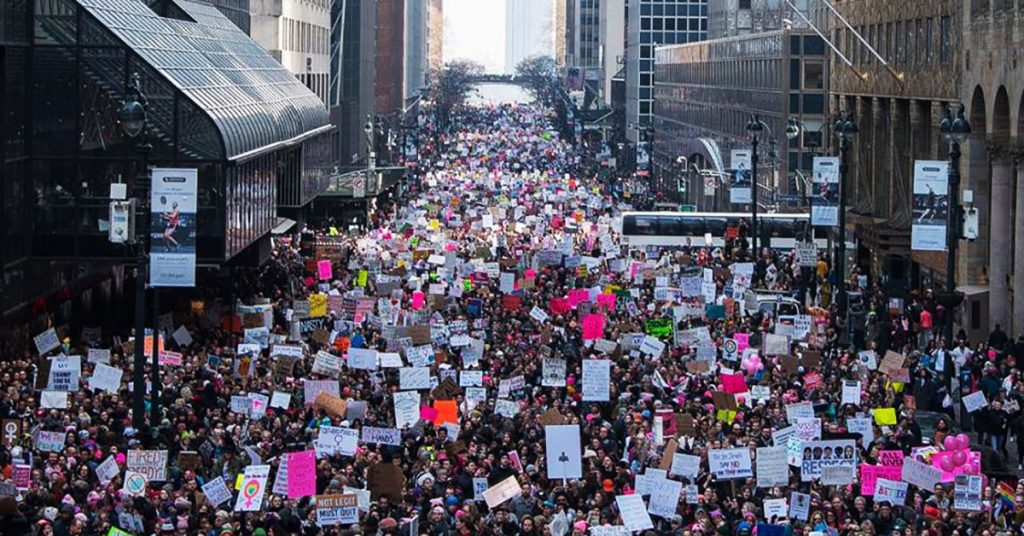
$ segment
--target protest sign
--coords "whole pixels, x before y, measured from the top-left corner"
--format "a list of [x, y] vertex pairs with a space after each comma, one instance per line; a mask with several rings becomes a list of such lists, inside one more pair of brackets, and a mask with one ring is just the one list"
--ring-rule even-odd
[[700, 466], [701, 457], [680, 453], [673, 453], [672, 458], [672, 462], [669, 474], [679, 476], [693, 480], [697, 477]]
[[797, 492], [792, 492], [790, 496], [790, 502], [789, 517], [795, 519], [806, 521], [808, 520], [810, 513], [811, 495]]
[[545, 446], [547, 473], [548, 479], [564, 479], [581, 478], [583, 473], [580, 429], [579, 425], [553, 425], [544, 427], [545, 437]]
[[982, 495], [983, 479], [981, 475], [958, 474], [955, 478], [954, 489], [954, 500], [953, 505], [955, 509], [969, 511], [982, 511]]
[[202, 490], [204, 495], [209, 503], [215, 508], [231, 499], [231, 493], [227, 488], [227, 486], [222, 476], [218, 476], [202, 485]]
[[146, 475], [148, 481], [165, 481], [168, 458], [168, 450], [152, 450], [130, 449], [127, 454], [127, 470], [140, 473]]
[[787, 446], [776, 446], [772, 447], [756, 448], [757, 487], [763, 487], [784, 486], [788, 485], [789, 477], [789, 467], [787, 464]]
[[59, 347], [60, 345], [60, 341], [55, 329], [54, 328], [50, 328], [37, 335], [33, 338], [37, 351], [41, 356]]
[[823, 469], [829, 467], [843, 467], [842, 474], [852, 474], [856, 468], [858, 459], [855, 441], [849, 440], [838, 440], [836, 441], [804, 441], [803, 445], [801, 465], [801, 481], [809, 481], [815, 478], [821, 478]]
[[493, 509], [521, 493], [521, 488], [515, 476], [511, 476], [484, 490], [482, 496], [488, 507]]
[[712, 449], [708, 451], [709, 470], [719, 479], [746, 478], [753, 476], [752, 467], [749, 448], [734, 448], [732, 449]]
[[909, 484], [905, 482], [881, 478], [876, 480], [874, 498], [876, 503], [887, 501], [893, 506], [901, 506], [905, 505]]
[[316, 496], [316, 521], [318, 526], [324, 527], [342, 524], [354, 524], [359, 522], [359, 516], [358, 497], [354, 494], [337, 494], [333, 495], [320, 495]]
[[979, 390], [962, 398], [965, 407], [968, 413], [973, 413], [987, 406], [988, 404], [983, 391]]
[[633, 532], [653, 529], [654, 525], [640, 495], [634, 494], [632, 495], [620, 495], [616, 496], [616, 503], [618, 507], [619, 513], [627, 530]]
[[271, 466], [265, 465], [250, 465], [244, 469], [239, 490], [239, 494], [234, 505], [234, 511], [251, 512], [260, 511], [267, 480]]
[[582, 397], [584, 401], [608, 401], [610, 398], [610, 388], [611, 380], [610, 376], [611, 364], [611, 360], [584, 360], [582, 363]]
[[322, 453], [328, 456], [338, 454], [348, 456], [354, 456], [358, 445], [359, 437], [359, 431], [351, 428], [324, 425], [319, 428], [319, 436], [315, 445], [318, 454]]
[[377, 366], [377, 351], [372, 349], [349, 348], [347, 366], [352, 369], [365, 370], [376, 370]]
[[365, 443], [369, 443], [396, 446], [401, 445], [401, 434], [400, 430], [393, 428], [382, 428], [365, 426], [362, 428], [361, 441]]
[[102, 463], [97, 466], [95, 471], [101, 485], [106, 486], [114, 478], [120, 474], [120, 468], [118, 465], [114, 456], [108, 456]]
[[914, 485], [923, 490], [932, 490], [936, 484], [942, 482], [942, 471], [939, 469], [909, 457], [906, 457], [902, 469], [902, 479], [903, 481]]
[[564, 387], [566, 384], [566, 360], [562, 359], [545, 358], [542, 362], [542, 385], [550, 387]]
[[430, 367], [404, 367], [399, 369], [399, 383], [400, 389], [407, 390], [418, 390], [425, 389], [429, 390], [431, 387]]

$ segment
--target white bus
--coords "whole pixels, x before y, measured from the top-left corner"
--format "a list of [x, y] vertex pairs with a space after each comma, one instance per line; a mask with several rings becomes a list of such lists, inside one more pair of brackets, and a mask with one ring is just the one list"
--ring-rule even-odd
[[[683, 246], [704, 247], [709, 235], [713, 247], [724, 247], [726, 232], [729, 227], [739, 227], [741, 219], [750, 222], [750, 213], [659, 212], [624, 212], [616, 223], [624, 242], [633, 247], [656, 246]], [[810, 215], [806, 213], [771, 213], [758, 215], [758, 246], [779, 249], [794, 249], [798, 241], [807, 240], [810, 223]], [[814, 233], [814, 242], [819, 250], [828, 247], [824, 229], [816, 229]]]

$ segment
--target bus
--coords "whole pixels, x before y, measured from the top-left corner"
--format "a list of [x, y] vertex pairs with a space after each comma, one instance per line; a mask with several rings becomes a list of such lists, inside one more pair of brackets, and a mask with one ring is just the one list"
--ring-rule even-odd
[[[706, 245], [706, 237], [710, 235], [712, 247], [724, 247], [728, 228], [739, 228], [741, 220], [750, 223], [751, 213], [665, 212], [624, 212], [616, 225], [625, 243], [632, 247], [659, 246], [693, 246], [702, 247]], [[798, 242], [806, 241], [810, 227], [810, 215], [806, 213], [769, 213], [758, 215], [758, 246], [785, 250], [795, 248]], [[814, 242], [818, 250], [828, 247], [825, 230], [817, 228], [814, 232]]]

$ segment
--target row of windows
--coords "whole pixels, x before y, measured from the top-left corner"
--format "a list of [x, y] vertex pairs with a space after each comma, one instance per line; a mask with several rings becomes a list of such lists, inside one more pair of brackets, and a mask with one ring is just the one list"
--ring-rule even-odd
[[692, 17], [641, 17], [641, 31], [646, 31], [650, 30], [657, 31], [707, 31], [707, 17]]
[[[952, 63], [952, 20], [950, 16], [932, 17], [896, 21], [883, 24], [863, 25], [856, 28], [857, 32], [891, 64], [912, 67], [930, 67], [934, 65], [937, 57], [939, 64], [946, 65]], [[841, 44], [851, 62], [857, 65], [874, 65], [878, 60], [849, 29], [836, 29], [835, 34], [835, 42]]]
[[656, 68], [658, 82], [690, 84], [725, 87], [756, 87], [777, 89], [780, 81], [779, 77], [780, 59], [761, 59], [757, 60], [736, 60], [696, 63], [657, 64]]
[[329, 74], [325, 73], [297, 73], [296, 76], [303, 84], [320, 98], [323, 102], [327, 103], [329, 80]]
[[673, 16], [680, 15], [703, 16], [707, 16], [707, 0], [647, 0], [640, 5], [641, 16]]
[[283, 50], [305, 53], [318, 54], [327, 54], [330, 35], [328, 28], [318, 26], [305, 22], [281, 16], [280, 22], [283, 35], [281, 41]]
[[702, 30], [689, 32], [681, 31], [644, 31], [640, 33], [640, 44], [663, 45], [683, 44], [707, 40], [707, 34], [706, 30], [707, 24], [706, 19], [702, 19], [701, 24]]

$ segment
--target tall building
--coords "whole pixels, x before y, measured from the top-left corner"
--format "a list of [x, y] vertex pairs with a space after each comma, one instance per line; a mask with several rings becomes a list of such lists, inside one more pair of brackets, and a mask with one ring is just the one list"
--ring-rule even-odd
[[[750, 136], [745, 127], [755, 113], [769, 128], [761, 140], [758, 184], [768, 187], [758, 189], [762, 205], [781, 204], [788, 194], [799, 200], [805, 191], [796, 175], [802, 169], [809, 178], [814, 152], [823, 145], [821, 126], [825, 123], [827, 67], [826, 43], [809, 29], [792, 29], [660, 47], [656, 51], [654, 106], [654, 163], [657, 176], [666, 177], [682, 171], [674, 167], [678, 157], [684, 157], [702, 170], [709, 169], [724, 174], [729, 170], [732, 151], [751, 149]], [[687, 175], [686, 202], [706, 211], [726, 211], [739, 208], [730, 205], [731, 194], [726, 188], [716, 188], [713, 195], [706, 195], [699, 176]], [[791, 144], [785, 134], [788, 118], [799, 119], [809, 130]]]
[[[785, 26], [796, 28], [807, 27], [802, 18], [786, 3], [780, 0], [716, 0], [709, 4], [708, 38], [713, 39], [754, 34], [781, 29]], [[820, 3], [815, 0], [795, 0], [791, 2], [807, 16], [810, 3]]]
[[429, 69], [439, 69], [443, 63], [443, 54], [444, 36], [445, 28], [444, 21], [443, 0], [422, 0], [427, 3], [428, 33], [428, 49], [427, 56]]
[[625, 65], [626, 27], [626, 14], [627, 4], [626, 0], [601, 0], [599, 30], [599, 46], [601, 62], [599, 84], [599, 93], [604, 103], [610, 104], [612, 100], [612, 80]]
[[341, 167], [353, 166], [366, 161], [367, 151], [367, 141], [363, 130], [367, 117], [375, 114], [376, 65], [375, 54], [377, 5], [371, 0], [335, 0], [332, 4], [331, 79], [329, 100], [332, 123], [338, 127], [338, 156]]
[[565, 66], [570, 67], [575, 65], [577, 60], [578, 48], [576, 41], [576, 14], [578, 11], [578, 5], [579, 0], [565, 0], [564, 29], [564, 48]]
[[[1024, 162], [1019, 151], [1024, 135], [1024, 77], [1020, 73], [1018, 54], [1024, 21], [1024, 6], [1013, 2], [953, 2], [953, 10], [930, 18], [917, 18], [914, 23], [920, 37], [922, 27], [926, 36], [931, 35], [931, 47], [924, 55], [931, 58], [932, 64], [944, 65], [943, 76], [955, 71], [960, 77], [959, 93], [974, 134], [964, 148], [964, 159], [961, 171], [963, 190], [973, 190], [975, 207], [980, 211], [980, 239], [971, 243], [962, 242], [959, 257], [958, 280], [962, 286], [978, 285], [988, 291], [988, 307], [983, 307], [984, 296], [979, 296], [977, 308], [970, 294], [966, 312], [965, 330], [981, 326], [978, 335], [984, 341], [983, 332], [998, 322], [1006, 332], [1015, 336], [1024, 334]], [[962, 19], [962, 53], [957, 54], [958, 30]]]
[[[947, 106], [959, 102], [969, 54], [961, 52], [959, 31], [962, 0], [935, 0], [927, 2], [893, 2], [886, 0], [833, 3], [837, 9], [902, 78], [898, 80], [836, 17], [829, 17], [828, 35], [853, 65], [848, 67], [837, 54], [831, 54], [829, 113], [851, 112], [860, 132], [851, 145], [847, 193], [847, 237], [854, 266], [897, 294], [919, 288], [941, 289], [945, 280], [945, 255], [940, 252], [911, 251], [912, 195], [916, 160], [947, 160], [948, 150], [937, 129]], [[976, 205], [988, 207], [988, 164], [982, 144], [970, 144], [965, 151], [965, 160], [973, 163], [965, 177], [965, 187], [974, 187]], [[988, 252], [981, 240], [960, 250], [960, 257], [971, 264], [961, 264], [959, 281], [964, 284], [982, 282]], [[989, 223], [983, 218], [983, 233]], [[1009, 249], [998, 252], [1003, 258]], [[979, 123], [974, 132], [984, 130]]]
[[325, 102], [327, 102], [330, 73], [330, 36], [331, 8], [329, 0], [251, 0], [250, 7], [251, 30], [250, 35], [280, 63]]
[[[3, 164], [0, 187], [0, 354], [21, 354], [13, 349], [51, 326], [62, 336], [78, 341], [83, 327], [100, 328], [101, 319], [125, 320], [124, 304], [141, 272], [133, 267], [136, 258], [125, 245], [111, 243], [108, 236], [110, 185], [124, 182], [130, 197], [150, 195], [149, 167], [195, 168], [198, 178], [196, 219], [178, 232], [193, 233], [200, 282], [206, 266], [256, 265], [270, 257], [272, 232], [280, 215], [301, 213], [327, 186], [327, 173], [334, 161], [331, 142], [334, 133], [321, 100], [284, 69], [261, 47], [213, 7], [183, 0], [168, 0], [152, 7], [142, 0], [56, 1], [49, 3], [22, 2], [6, 6], [4, 14], [15, 20], [34, 20], [34, 25], [3, 25], [0, 52], [4, 71], [1, 108], [4, 123]], [[146, 161], [119, 119], [123, 101], [135, 98], [125, 85], [134, 71], [149, 104], [141, 137], [152, 146]], [[181, 58], [190, 58], [190, 68], [181, 69]]]
[[575, 0], [554, 0], [554, 5], [553, 26], [552, 30], [554, 42], [554, 52], [553, 54], [556, 64], [561, 67], [566, 66], [566, 31], [567, 23], [566, 18], [568, 11], [568, 5]]
[[408, 0], [406, 7], [404, 27], [405, 31], [404, 43], [405, 47], [404, 59], [405, 63], [404, 96], [407, 99], [418, 93], [421, 88], [425, 86], [428, 68], [429, 27], [428, 4], [422, 1]]
[[249, 0], [198, 0], [198, 3], [209, 5], [214, 7], [243, 32], [250, 35], [250, 25], [251, 17]]
[[535, 56], [553, 56], [555, 49], [554, 21], [555, 5], [553, 0], [513, 0], [506, 2], [506, 20], [505, 72], [511, 74], [515, 72], [515, 66], [524, 59]]
[[602, 64], [600, 30], [601, 11], [602, 5], [608, 0], [577, 0], [575, 31], [576, 54], [575, 63], [571, 66], [577, 68], [589, 92], [597, 93], [602, 84], [601, 79]]
[[626, 88], [626, 108], [627, 138], [634, 142], [640, 141], [642, 129], [651, 126], [653, 106], [654, 50], [656, 46], [689, 43], [705, 40], [707, 36], [708, 14], [708, 0], [630, 0], [627, 11]]
[[390, 115], [401, 111], [404, 102], [405, 58], [404, 33], [405, 11], [405, 0], [376, 0], [376, 40], [375, 47], [376, 69], [376, 85], [375, 89], [376, 115]]

